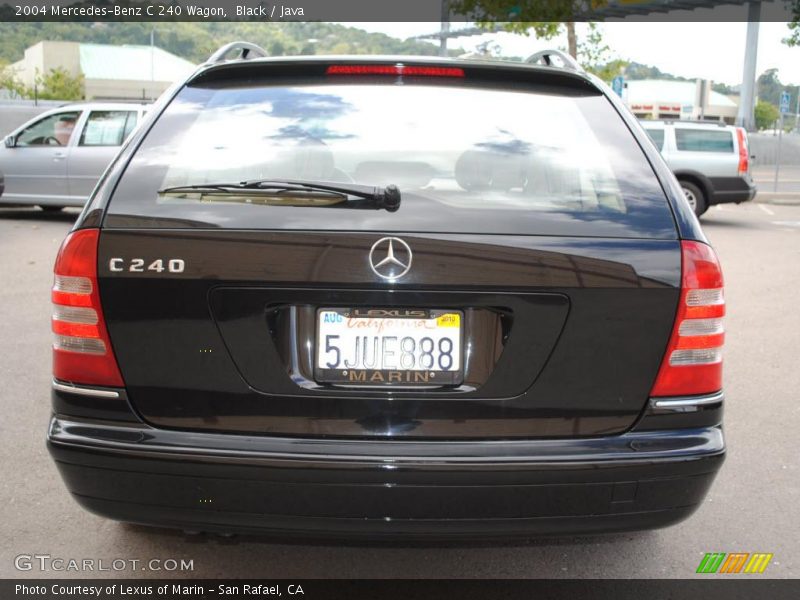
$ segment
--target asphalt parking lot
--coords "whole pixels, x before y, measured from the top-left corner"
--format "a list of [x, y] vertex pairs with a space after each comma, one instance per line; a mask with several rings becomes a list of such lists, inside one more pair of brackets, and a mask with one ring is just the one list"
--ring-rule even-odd
[[[0, 469], [1, 539], [5, 540], [0, 558], [0, 577], [161, 577], [165, 576], [297, 578], [444, 577], [520, 578], [571, 577], [692, 577], [705, 552], [767, 552], [775, 554], [763, 577], [800, 577], [800, 466], [798, 444], [800, 425], [800, 206], [752, 204], [710, 209], [702, 223], [717, 250], [725, 270], [728, 312], [725, 374], [728, 459], [704, 505], [691, 519], [669, 529], [613, 536], [547, 539], [502, 546], [420, 546], [304, 545], [248, 537], [188, 536], [182, 533], [114, 523], [83, 511], [68, 495], [44, 447], [44, 435], [49, 415], [51, 270], [57, 249], [77, 213], [47, 214], [35, 209], [0, 209], [0, 305], [2, 357], [0, 364]], [[15, 569], [15, 557], [21, 554], [45, 554], [70, 560], [160, 559], [193, 560], [192, 573], [124, 570], [88, 573]]]

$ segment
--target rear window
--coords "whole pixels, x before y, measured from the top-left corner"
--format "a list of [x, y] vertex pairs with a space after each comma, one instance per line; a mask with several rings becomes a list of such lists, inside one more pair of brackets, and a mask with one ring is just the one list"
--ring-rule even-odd
[[700, 129], [689, 129], [676, 127], [675, 132], [677, 150], [683, 151], [714, 152], [734, 152], [733, 136], [730, 131], [725, 130], [721, 131], [706, 130]]
[[136, 111], [102, 110], [95, 110], [90, 113], [80, 137], [79, 146], [117, 146], [121, 145], [136, 125], [137, 115]]
[[[358, 83], [330, 80], [325, 84], [272, 85], [250, 81], [185, 87], [157, 121], [126, 168], [109, 207], [105, 226], [198, 227], [515, 234], [585, 235], [635, 237], [675, 237], [674, 224], [663, 191], [635, 139], [605, 97], [568, 88], [563, 91], [520, 84], [510, 90], [433, 82], [399, 85], [371, 78]], [[251, 180], [267, 178], [399, 186], [403, 202], [398, 212], [368, 210], [254, 205], [243, 202], [211, 202], [157, 193], [165, 187]]]
[[644, 128], [647, 134], [653, 142], [657, 149], [660, 151], [663, 149], [664, 139], [664, 129], [650, 129]]

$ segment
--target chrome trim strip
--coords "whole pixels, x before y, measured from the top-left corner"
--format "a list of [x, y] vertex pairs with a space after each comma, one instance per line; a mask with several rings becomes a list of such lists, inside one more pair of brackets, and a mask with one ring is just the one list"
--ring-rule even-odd
[[93, 397], [110, 398], [119, 398], [119, 393], [111, 390], [103, 390], [84, 387], [79, 387], [72, 385], [60, 383], [54, 380], [52, 383], [52, 388], [57, 391]]
[[724, 393], [721, 391], [711, 395], [686, 397], [680, 397], [657, 399], [654, 398], [650, 399], [651, 407], [660, 409], [681, 408], [721, 403], [724, 399]]

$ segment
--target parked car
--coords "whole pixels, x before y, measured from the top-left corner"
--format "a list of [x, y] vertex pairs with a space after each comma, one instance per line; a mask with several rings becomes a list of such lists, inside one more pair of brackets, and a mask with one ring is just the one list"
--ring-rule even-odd
[[679, 181], [687, 199], [698, 216], [706, 212], [709, 206], [725, 203], [740, 203], [752, 200], [757, 190], [751, 175], [747, 133], [743, 128], [714, 122], [665, 120], [661, 121], [642, 121], [642, 125]]
[[45, 210], [59, 210], [66, 206], [83, 206], [103, 172], [142, 117], [146, 107], [138, 104], [101, 103], [82, 103], [69, 105], [50, 110], [27, 122], [6, 137], [0, 151], [0, 167], [6, 175], [6, 191], [0, 203], [38, 205]]
[[[684, 519], [700, 505], [723, 460], [721, 365], [724, 304], [721, 268], [675, 178], [634, 118], [609, 88], [565, 57], [566, 67], [409, 57], [264, 57], [255, 46], [236, 44], [221, 51], [159, 103], [112, 164], [60, 250], [55, 267], [53, 328], [55, 335], [49, 449], [73, 499], [94, 513], [125, 521], [193, 530], [322, 536], [490, 538], [659, 527]], [[223, 59], [234, 48], [250, 58]]]

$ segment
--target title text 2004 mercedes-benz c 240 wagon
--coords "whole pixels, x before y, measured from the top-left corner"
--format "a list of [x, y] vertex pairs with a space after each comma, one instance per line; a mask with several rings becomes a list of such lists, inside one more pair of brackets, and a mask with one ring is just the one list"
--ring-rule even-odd
[[53, 291], [54, 375], [48, 445], [67, 487], [81, 506], [112, 519], [200, 531], [377, 537], [499, 537], [648, 528], [673, 524], [696, 510], [723, 461], [721, 366], [724, 302], [720, 267], [676, 181], [634, 118], [601, 82], [570, 64], [556, 67], [554, 51], [534, 58], [547, 64], [499, 64], [416, 58], [261, 58], [258, 48], [238, 43], [239, 58], [214, 57], [154, 108], [108, 170], [57, 256]]

